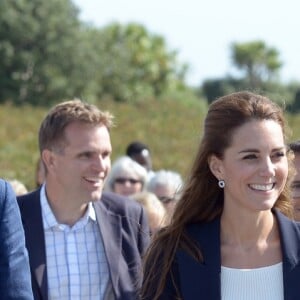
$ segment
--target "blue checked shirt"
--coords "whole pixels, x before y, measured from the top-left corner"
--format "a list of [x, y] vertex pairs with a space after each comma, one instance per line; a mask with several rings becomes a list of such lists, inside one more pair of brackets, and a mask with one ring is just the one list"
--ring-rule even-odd
[[103, 243], [93, 206], [89, 203], [87, 211], [84, 216], [71, 227], [68, 225], [58, 223], [48, 203], [45, 191], [45, 184], [41, 190], [41, 202], [46, 248], [47, 274], [48, 276], [48, 294], [49, 300], [74, 300], [85, 299], [83, 300], [107, 299], [105, 295], [111, 286], [107, 261], [103, 246]]

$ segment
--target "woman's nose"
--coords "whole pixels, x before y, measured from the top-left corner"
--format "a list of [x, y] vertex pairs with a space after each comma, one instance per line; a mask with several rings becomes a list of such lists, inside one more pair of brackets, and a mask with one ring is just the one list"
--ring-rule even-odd
[[270, 159], [269, 157], [265, 159], [262, 164], [261, 169], [261, 175], [263, 176], [267, 176], [271, 177], [275, 176], [275, 166], [271, 159], [271, 157]]

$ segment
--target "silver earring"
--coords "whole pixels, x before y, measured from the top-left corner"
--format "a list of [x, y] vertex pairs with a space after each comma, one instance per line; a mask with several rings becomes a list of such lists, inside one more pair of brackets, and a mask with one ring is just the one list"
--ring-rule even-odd
[[218, 186], [223, 189], [225, 186], [225, 181], [223, 180], [219, 180], [218, 182]]

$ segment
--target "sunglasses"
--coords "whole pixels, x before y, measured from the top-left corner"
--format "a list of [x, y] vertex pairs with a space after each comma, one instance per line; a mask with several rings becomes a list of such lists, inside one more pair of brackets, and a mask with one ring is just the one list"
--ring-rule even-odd
[[114, 182], [120, 184], [126, 184], [124, 183], [129, 182], [130, 184], [134, 184], [141, 183], [141, 180], [130, 178], [125, 178], [119, 177], [121, 178], [116, 178]]
[[160, 196], [162, 197], [158, 197], [158, 198], [162, 203], [167, 204], [173, 201], [174, 199], [175, 198], [164, 196]]

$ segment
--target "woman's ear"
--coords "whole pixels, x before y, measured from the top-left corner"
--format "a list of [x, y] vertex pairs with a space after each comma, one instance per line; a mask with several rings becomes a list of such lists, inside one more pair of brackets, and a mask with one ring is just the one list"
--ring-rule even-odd
[[223, 164], [221, 159], [219, 159], [216, 155], [212, 154], [208, 159], [208, 164], [210, 169], [214, 176], [218, 179], [223, 179], [222, 164]]

